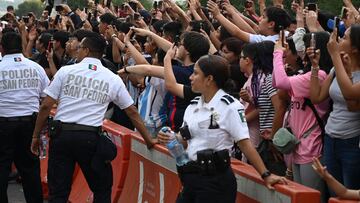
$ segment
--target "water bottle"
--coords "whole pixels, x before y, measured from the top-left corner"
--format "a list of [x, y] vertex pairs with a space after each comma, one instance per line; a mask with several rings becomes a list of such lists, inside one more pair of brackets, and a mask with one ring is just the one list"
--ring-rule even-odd
[[184, 149], [183, 145], [180, 143], [179, 142], [176, 137], [175, 132], [171, 131], [168, 127], [164, 127], [160, 130], [170, 136], [170, 140], [166, 145], [168, 149], [171, 154], [175, 159], [178, 166], [181, 166], [189, 162], [189, 158], [188, 155]]
[[40, 154], [39, 158], [42, 159], [46, 158], [47, 154], [46, 149], [47, 149], [48, 139], [46, 133], [47, 135], [47, 128], [46, 128], [42, 129], [42, 130], [40, 134]]
[[151, 134], [152, 138], [156, 138], [157, 136], [156, 125], [154, 120], [152, 116], [151, 116], [146, 120], [145, 121], [145, 126], [150, 134]]

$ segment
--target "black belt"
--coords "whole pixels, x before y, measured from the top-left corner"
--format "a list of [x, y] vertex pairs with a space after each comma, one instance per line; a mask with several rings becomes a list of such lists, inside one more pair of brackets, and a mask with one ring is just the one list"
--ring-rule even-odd
[[27, 121], [25, 122], [33, 121], [33, 116], [21, 116], [17, 117], [0, 117], [0, 122], [12, 122]]
[[61, 130], [64, 131], [85, 131], [94, 132], [98, 133], [99, 132], [101, 128], [99, 127], [90, 126], [84, 125], [73, 123], [62, 123], [61, 126]]
[[179, 174], [183, 174], [186, 173], [184, 174], [193, 173], [200, 173], [202, 170], [201, 166], [197, 163], [199, 162], [193, 161], [189, 161], [189, 162], [182, 166], [177, 166], [177, 170]]

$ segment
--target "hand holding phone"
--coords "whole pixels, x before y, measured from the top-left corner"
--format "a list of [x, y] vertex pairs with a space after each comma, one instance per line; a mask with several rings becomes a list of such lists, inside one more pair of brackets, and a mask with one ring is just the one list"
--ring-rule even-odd
[[308, 11], [312, 11], [317, 12], [317, 4], [315, 3], [308, 3], [307, 6]]
[[22, 16], [22, 21], [23, 19], [24, 23], [29, 23], [29, 16]]
[[55, 8], [56, 11], [59, 12], [63, 11], [64, 9], [61, 5], [57, 5]]
[[315, 33], [311, 33], [310, 46], [311, 47], [314, 49], [314, 53], [316, 53], [316, 44]]
[[178, 35], [176, 35], [174, 39], [175, 46], [179, 47], [180, 41], [180, 36]]
[[158, 3], [159, 2], [155, 1], [153, 3], [153, 9], [156, 10], [158, 9]]
[[50, 41], [48, 43], [47, 51], [50, 53], [53, 47], [53, 37], [51, 37]]
[[61, 18], [60, 14], [57, 14], [55, 18], [54, 23], [56, 25], [61, 22]]
[[279, 26], [280, 31], [281, 43], [282, 47], [285, 47], [285, 34], [283, 26]]

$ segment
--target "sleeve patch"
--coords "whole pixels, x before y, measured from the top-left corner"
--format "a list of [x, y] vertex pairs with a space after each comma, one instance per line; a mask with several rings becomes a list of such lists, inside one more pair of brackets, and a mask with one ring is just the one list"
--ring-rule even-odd
[[242, 123], [246, 122], [245, 113], [244, 109], [239, 109], [237, 110], [241, 120], [241, 122], [244, 122]]

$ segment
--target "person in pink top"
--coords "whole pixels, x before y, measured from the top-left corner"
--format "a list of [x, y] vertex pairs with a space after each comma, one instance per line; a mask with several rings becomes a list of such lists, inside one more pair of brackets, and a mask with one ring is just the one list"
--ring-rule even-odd
[[[310, 89], [311, 71], [306, 71], [306, 67], [311, 66], [310, 61], [304, 69], [304, 73], [288, 77], [284, 67], [283, 57], [286, 49], [282, 46], [282, 42], [278, 41], [275, 45], [274, 49], [273, 70], [273, 86], [279, 89], [286, 90], [291, 98], [290, 111], [288, 118], [288, 124], [291, 129], [293, 134], [300, 140], [300, 142], [292, 153], [293, 162], [292, 166], [294, 175], [294, 181], [312, 188], [324, 191], [323, 182], [319, 176], [312, 168], [312, 158], [321, 156], [323, 144], [322, 135], [322, 131], [318, 123], [315, 115], [309, 106], [305, 103], [305, 99], [310, 97]], [[325, 101], [317, 105], [314, 105], [317, 112], [320, 118], [324, 118], [329, 108], [329, 101]], [[315, 33], [315, 39], [319, 39], [317, 42], [316, 47], [320, 49], [326, 46], [327, 39], [329, 38], [328, 34], [322, 33]], [[320, 81], [324, 81], [327, 75], [326, 71], [324, 69], [319, 71], [318, 77]], [[325, 63], [325, 68], [327, 69], [331, 67], [331, 65]], [[309, 45], [306, 40], [310, 37], [304, 37], [305, 44]], [[329, 54], [323, 48], [323, 54]]]

